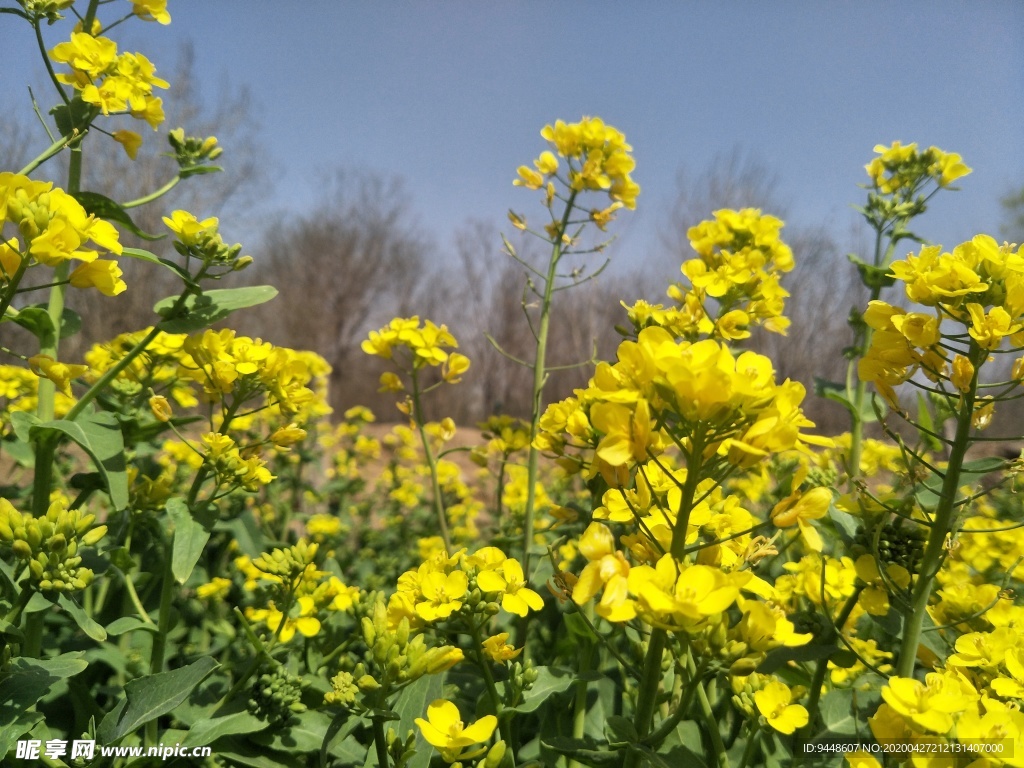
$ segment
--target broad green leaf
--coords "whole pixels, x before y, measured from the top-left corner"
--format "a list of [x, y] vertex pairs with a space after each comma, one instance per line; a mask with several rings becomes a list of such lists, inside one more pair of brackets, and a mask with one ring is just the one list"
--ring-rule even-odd
[[[46, 305], [38, 304], [23, 308], [13, 316], [8, 315], [3, 319], [12, 321], [29, 331], [40, 341], [40, 345], [44, 347], [53, 345], [55, 338], [54, 327]], [[60, 335], [62, 339], [72, 337], [81, 330], [82, 324], [81, 317], [72, 310], [65, 308], [62, 313], [60, 324]]]
[[154, 624], [146, 622], [135, 616], [123, 616], [110, 623], [106, 628], [107, 635], [116, 636], [138, 630], [142, 630], [155, 633], [159, 631]]
[[146, 676], [131, 681], [125, 685], [124, 707], [113, 710], [102, 721], [97, 732], [97, 742], [105, 744], [113, 744], [150, 721], [170, 712], [189, 697], [189, 693], [220, 665], [211, 658], [204, 657], [189, 665], [175, 670]]
[[[231, 314], [237, 310], [262, 304], [274, 298], [278, 292], [271, 286], [252, 286], [229, 289], [217, 289], [206, 291], [199, 296], [193, 295], [189, 296], [185, 303], [186, 314], [179, 317], [165, 319], [156, 325], [159, 329], [169, 333], [189, 333], [206, 328]], [[167, 316], [179, 297], [170, 297], [159, 302], [154, 306], [154, 311], [162, 316]]]
[[576, 612], [571, 612], [564, 615], [563, 620], [570, 635], [585, 643], [591, 643], [596, 642], [597, 638], [585, 619]]
[[[189, 729], [188, 734], [181, 744], [185, 746], [204, 746], [212, 743], [222, 736], [253, 733], [266, 728], [268, 724], [264, 721], [247, 711], [241, 711], [223, 717], [204, 719], [195, 722]], [[284, 732], [290, 732], [290, 728]]]
[[429, 764], [433, 749], [425, 740], [414, 722], [416, 718], [424, 718], [429, 704], [435, 700], [443, 697], [443, 685], [445, 674], [426, 675], [415, 681], [400, 692], [394, 703], [394, 711], [399, 717], [399, 722], [395, 727], [397, 733], [404, 734], [411, 730], [416, 733], [416, 753], [408, 762], [406, 768], [426, 768]]
[[129, 500], [128, 491], [128, 483], [125, 461], [123, 437], [118, 419], [111, 413], [101, 411], [89, 414], [81, 414], [75, 421], [61, 420], [39, 423], [31, 427], [30, 432], [32, 437], [54, 431], [62, 433], [69, 437], [89, 454], [98, 470], [103, 474], [113, 506], [117, 511], [127, 506]]
[[850, 689], [835, 689], [825, 694], [820, 703], [819, 711], [824, 732], [829, 735], [852, 735], [858, 732], [858, 723], [852, 712], [854, 691]]
[[536, 668], [538, 676], [532, 687], [524, 695], [522, 703], [512, 709], [518, 712], [533, 712], [554, 695], [564, 692], [575, 682], [576, 678], [571, 671], [555, 667], [540, 666]]
[[89, 664], [83, 659], [84, 652], [78, 651], [63, 654], [52, 659], [44, 660], [21, 657], [12, 660], [4, 673], [0, 677], [0, 759], [8, 752], [18, 738], [35, 726], [42, 718], [41, 714], [29, 711], [39, 700], [47, 695], [56, 684], [85, 670]]
[[117, 223], [141, 239], [153, 241], [163, 239], [167, 235], [154, 235], [147, 233], [138, 227], [124, 208], [117, 202], [101, 194], [87, 191], [81, 191], [73, 195], [87, 212], [99, 218]]
[[23, 711], [16, 714], [10, 720], [4, 706], [0, 702], [0, 716], [5, 724], [0, 727], [0, 757], [6, 755], [16, 746], [16, 742], [45, 718], [43, 713], [32, 711]]
[[107, 634], [103, 627], [90, 617], [82, 607], [78, 605], [72, 597], [61, 593], [58, 598], [58, 602], [62, 609], [70, 615], [78, 626], [89, 637], [98, 642], [104, 642], [107, 638]]
[[[273, 749], [290, 752], [300, 752], [304, 753], [315, 752], [319, 753], [326, 733], [332, 722], [331, 715], [317, 710], [307, 710], [292, 718], [286, 728], [277, 728], [254, 735], [250, 740], [254, 743]], [[405, 732], [398, 728], [399, 733]], [[421, 713], [418, 717], [425, 716]]]
[[204, 548], [210, 537], [210, 531], [199, 522], [193, 518], [185, 500], [178, 498], [171, 498], [165, 506], [174, 526], [172, 553], [172, 572], [179, 584], [185, 584], [202, 554]]
[[309, 768], [310, 764], [308, 756], [290, 752], [276, 752], [242, 739], [230, 736], [219, 741], [217, 745], [217, 758], [228, 760], [228, 764], [245, 766], [252, 768]]
[[27, 444], [31, 442], [31, 428], [41, 423], [39, 418], [33, 413], [25, 411], [13, 411], [10, 416], [13, 429], [18, 439]]
[[52, 108], [49, 113], [54, 117], [57, 128], [61, 135], [65, 137], [70, 136], [75, 131], [86, 127], [99, 112], [98, 108], [83, 101], [80, 97], [76, 96], [71, 100], [70, 104], [61, 104]]

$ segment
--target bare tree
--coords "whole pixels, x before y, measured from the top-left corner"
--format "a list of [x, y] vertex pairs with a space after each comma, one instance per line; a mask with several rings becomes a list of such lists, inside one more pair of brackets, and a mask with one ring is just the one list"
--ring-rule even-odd
[[386, 323], [394, 316], [418, 314], [414, 298], [419, 292], [427, 256], [434, 246], [418, 228], [400, 181], [368, 175], [338, 173], [322, 192], [323, 204], [304, 216], [280, 213], [267, 225], [255, 257], [258, 265], [253, 278], [262, 278], [278, 287], [280, 294], [274, 301], [250, 313], [245, 323], [275, 343], [313, 350], [324, 356], [333, 368], [332, 388], [334, 404], [377, 403], [375, 365], [358, 348], [369, 331]]

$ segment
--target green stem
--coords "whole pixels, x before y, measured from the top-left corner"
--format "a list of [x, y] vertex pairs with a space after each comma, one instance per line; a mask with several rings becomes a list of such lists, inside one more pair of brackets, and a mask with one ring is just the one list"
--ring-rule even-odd
[[[866, 383], [860, 380], [857, 370], [858, 360], [864, 356], [871, 342], [872, 329], [861, 320], [855, 337], [854, 346], [856, 353], [850, 360], [847, 371], [847, 393], [849, 397], [853, 379], [856, 377], [857, 383], [852, 395], [851, 430], [851, 443], [847, 471], [850, 489], [860, 474], [860, 463], [863, 447], [863, 433], [864, 429], [863, 408], [867, 393]], [[873, 260], [876, 267], [881, 266], [882, 230], [879, 226], [876, 230], [875, 246]], [[882, 286], [876, 286], [871, 289], [871, 301], [878, 299]]]
[[913, 676], [916, 657], [927, 607], [936, 575], [941, 566], [947, 536], [951, 533], [956, 509], [956, 499], [960, 482], [961, 470], [970, 441], [973, 413], [977, 390], [979, 369], [985, 358], [985, 352], [972, 340], [968, 356], [975, 369], [969, 389], [962, 397], [957, 418], [957, 427], [946, 470], [939, 501], [932, 523], [919, 572], [915, 583], [911, 601], [912, 610], [905, 623], [896, 672], [899, 677], [909, 678]]
[[[551, 309], [559, 260], [562, 254], [562, 235], [567, 229], [577, 193], [573, 191], [568, 198], [562, 218], [552, 238], [552, 249], [546, 276], [536, 340], [536, 350], [533, 367], [533, 379], [531, 397], [531, 422], [527, 480], [527, 495], [524, 512], [522, 566], [527, 581], [531, 575], [531, 552], [534, 534], [534, 517], [536, 501], [536, 486], [539, 467], [540, 452], [536, 445], [543, 405], [543, 391], [547, 378], [546, 361]], [[524, 617], [517, 627], [518, 644], [526, 648], [528, 617]]]
[[[747, 732], [747, 740], [743, 754], [738, 768], [745, 768], [753, 757], [760, 739], [760, 736], [756, 717], [749, 721]], [[798, 753], [794, 752], [794, 756]]]
[[412, 383], [413, 391], [412, 396], [414, 412], [414, 417], [430, 473], [432, 485], [433, 505], [440, 532], [446, 551], [450, 556], [453, 552], [452, 543], [450, 538], [440, 485], [436, 459], [425, 430], [418, 377], [418, 371], [414, 368], [412, 372]]
[[177, 175], [157, 190], [134, 200], [121, 204], [122, 208], [127, 209], [143, 205], [153, 201], [164, 195], [174, 188], [179, 183], [181, 179], [180, 175]]
[[[640, 738], [646, 737], [651, 730], [653, 717], [662, 680], [662, 658], [667, 639], [667, 631], [657, 628], [652, 631], [645, 660], [634, 720], [634, 725]], [[704, 434], [695, 430], [692, 440], [691, 449], [687, 457], [687, 475], [683, 488], [671, 545], [671, 554], [678, 560], [682, 559], [686, 541], [686, 531], [698, 484], [701, 477]], [[641, 757], [640, 752], [631, 752], [626, 763], [626, 768], [639, 768]], [[703, 696], [703, 688], [698, 683], [698, 693]]]
[[373, 719], [374, 742], [376, 750], [378, 764], [379, 768], [389, 768], [390, 763], [388, 753], [384, 725], [384, 721], [378, 718]]
[[[809, 714], [808, 724], [798, 734], [797, 747], [793, 754], [798, 754], [803, 745], [811, 734], [818, 718], [818, 707], [825, 676], [827, 672], [829, 658], [818, 659], [810, 684], [808, 697], [807, 710]], [[851, 596], [849, 597], [835, 620], [835, 625], [841, 631], [856, 606], [863, 587], [857, 587]]]
[[499, 731], [505, 743], [512, 762], [512, 768], [515, 768], [515, 758], [511, 730], [511, 722], [507, 717], [503, 717], [503, 705], [487, 660], [482, 653], [483, 642], [480, 627], [472, 624], [471, 631], [475, 646], [477, 662], [483, 674], [486, 687], [499, 724]]
[[717, 756], [717, 764], [719, 768], [729, 768], [729, 758], [721, 736], [718, 723], [703, 686], [698, 683], [697, 690], [698, 701], [712, 744]]
[[[591, 670], [594, 651], [594, 643], [586, 642], [583, 648], [579, 649], [579, 660], [578, 669], [580, 679], [575, 683], [573, 721], [572, 735], [574, 739], [582, 739], [585, 733], [588, 692], [588, 682], [586, 676]], [[582, 764], [573, 759], [568, 762], [568, 768], [581, 768]], [[592, 607], [589, 603], [582, 608], [588, 613], [592, 611]]]
[[41, 651], [41, 643], [43, 632], [43, 627], [46, 611], [37, 611], [27, 615], [25, 619], [25, 624], [24, 635], [25, 639], [22, 649], [21, 655], [30, 658], [39, 658]]
[[45, 150], [30, 162], [17, 173], [20, 175], [27, 175], [63, 149], [71, 142], [84, 136], [88, 129], [82, 129], [77, 135], [73, 134], [61, 137], [52, 143], [50, 147]]
[[[174, 577], [172, 572], [173, 538], [173, 533], [167, 547], [162, 577], [159, 613], [157, 626], [158, 632], [154, 635], [150, 663], [150, 674], [157, 674], [163, 671], [165, 653], [171, 617], [171, 605], [173, 598]], [[158, 743], [157, 734], [157, 720], [153, 719], [146, 724], [146, 742], [149, 747]]]

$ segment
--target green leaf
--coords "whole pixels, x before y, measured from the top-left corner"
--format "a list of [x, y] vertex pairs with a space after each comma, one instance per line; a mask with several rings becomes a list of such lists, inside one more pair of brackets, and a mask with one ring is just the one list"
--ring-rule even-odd
[[573, 612], [564, 614], [563, 620], [571, 636], [577, 639], [577, 642], [593, 643], [598, 639], [584, 618], [577, 612]]
[[535, 711], [551, 697], [565, 691], [572, 685], [576, 678], [570, 670], [553, 667], [542, 666], [536, 668], [538, 676], [532, 687], [525, 693], [523, 702], [511, 710], [525, 713]]
[[58, 598], [58, 602], [64, 611], [68, 613], [83, 632], [92, 639], [98, 642], [104, 642], [107, 638], [107, 634], [103, 627], [90, 617], [82, 607], [78, 605], [73, 598], [61, 593]]
[[157, 633], [159, 629], [151, 623], [148, 623], [137, 617], [133, 616], [124, 616], [112, 621], [106, 628], [107, 635], [116, 636], [138, 630], [142, 630]]
[[917, 414], [916, 423], [918, 433], [922, 441], [930, 450], [937, 451], [942, 451], [944, 446], [942, 442], [931, 433], [936, 433], [936, 428], [929, 404], [929, 400], [921, 393], [917, 393]]
[[848, 254], [847, 259], [857, 267], [859, 273], [863, 284], [869, 288], [882, 288], [894, 285], [896, 280], [895, 276], [891, 274], [888, 268], [879, 267], [869, 264], [854, 254]]
[[102, 721], [97, 732], [97, 742], [105, 744], [113, 744], [152, 720], [170, 712], [189, 697], [189, 693], [220, 665], [210, 657], [203, 657], [190, 665], [171, 671], [150, 675], [130, 681], [125, 686], [125, 705], [110, 712]]
[[[236, 310], [259, 305], [271, 300], [278, 294], [277, 290], [271, 286], [252, 286], [229, 289], [217, 289], [206, 291], [199, 295], [190, 295], [185, 302], [185, 315], [178, 317], [168, 318], [158, 323], [158, 328], [169, 333], [191, 333], [205, 328], [225, 318]], [[168, 314], [177, 301], [179, 297], [169, 297], [157, 303], [153, 310], [162, 316]]]
[[[52, 346], [55, 339], [54, 329], [46, 304], [36, 304], [24, 308], [13, 315], [8, 314], [3, 317], [3, 321], [11, 321], [26, 329], [38, 339], [41, 346]], [[71, 309], [65, 308], [62, 312], [60, 324], [60, 332], [61, 338], [68, 338], [75, 335], [81, 330], [82, 324], [81, 317]]]
[[426, 768], [429, 764], [433, 750], [415, 725], [414, 719], [425, 717], [428, 705], [432, 702], [443, 697], [444, 674], [423, 676], [402, 690], [394, 701], [394, 710], [400, 721], [395, 727], [397, 733], [404, 734], [411, 730], [416, 733], [416, 752], [406, 764], [406, 768]]
[[300, 755], [293, 755], [289, 752], [275, 752], [241, 739], [230, 736], [221, 740], [217, 746], [217, 758], [226, 759], [230, 765], [248, 766], [250, 768], [308, 768], [310, 762], [307, 758]]
[[36, 725], [42, 718], [42, 714], [29, 711], [37, 702], [48, 694], [60, 681], [78, 674], [88, 668], [88, 663], [83, 659], [84, 651], [63, 654], [52, 659], [44, 660], [21, 657], [13, 659], [0, 679], [0, 725], [0, 759], [8, 752], [18, 738]]
[[185, 500], [180, 498], [171, 498], [165, 506], [174, 526], [174, 532], [172, 550], [172, 572], [179, 584], [185, 584], [202, 554], [206, 544], [210, 537], [210, 530], [194, 519]]
[[[814, 377], [814, 390], [816, 395], [840, 404], [853, 416], [857, 417], [857, 410], [854, 404], [846, 395], [845, 385], [818, 377]], [[863, 423], [872, 423], [878, 420], [871, 403], [871, 398], [866, 398], [860, 410], [860, 418]]]
[[87, 212], [99, 218], [117, 223], [141, 239], [152, 241], [163, 239], [166, 235], [154, 235], [147, 233], [138, 227], [124, 208], [117, 202], [101, 194], [87, 191], [81, 191], [73, 195]]
[[853, 714], [853, 699], [854, 691], [850, 689], [836, 689], [827, 693], [821, 700], [819, 710], [825, 733], [831, 735], [852, 735], [858, 733], [858, 723]]
[[830, 657], [839, 650], [835, 640], [835, 633], [827, 631], [816, 637], [810, 642], [801, 646], [789, 647], [784, 646], [771, 650], [757, 668], [758, 673], [769, 674], [793, 661], [813, 661]]
[[[285, 728], [277, 728], [259, 733], [250, 739], [253, 743], [285, 752], [319, 753], [325, 735], [332, 722], [331, 715], [317, 710], [306, 710], [291, 719]], [[403, 729], [397, 728], [398, 733], [404, 733]], [[416, 717], [423, 717], [422, 713]]]
[[222, 717], [202, 719], [192, 724], [181, 746], [204, 746], [212, 743], [222, 736], [253, 733], [262, 730], [268, 726], [266, 722], [246, 711], [242, 711]]
[[75, 421], [59, 420], [37, 424], [30, 429], [31, 437], [53, 431], [67, 435], [87, 452], [104, 477], [113, 506], [117, 510], [123, 509], [129, 502], [127, 471], [126, 473], [123, 437], [118, 419], [110, 412], [96, 412], [91, 414], [81, 414]]
[[49, 113], [54, 117], [57, 128], [62, 136], [70, 136], [76, 129], [80, 130], [88, 125], [97, 114], [99, 110], [92, 105], [86, 103], [77, 95], [68, 105], [63, 104], [53, 107]]
[[171, 261], [157, 256], [149, 251], [143, 249], [124, 247], [121, 255], [155, 264], [163, 267], [169, 270], [184, 280], [189, 280], [189, 276], [187, 272], [178, 265]]
[[640, 740], [635, 725], [631, 719], [621, 716], [614, 715], [607, 718], [605, 725], [605, 729], [607, 737], [610, 743], [634, 743]]
[[27, 444], [31, 442], [31, 428], [41, 423], [39, 418], [33, 413], [25, 411], [13, 411], [10, 416], [14, 431], [19, 440]]

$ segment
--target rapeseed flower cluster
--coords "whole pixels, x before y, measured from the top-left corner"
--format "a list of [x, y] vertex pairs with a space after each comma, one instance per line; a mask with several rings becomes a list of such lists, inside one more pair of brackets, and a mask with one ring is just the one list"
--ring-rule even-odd
[[[1024, 251], [1005, 244], [1001, 246], [988, 235], [979, 235], [946, 253], [940, 246], [924, 246], [919, 253], [891, 265], [891, 273], [904, 284], [907, 298], [928, 311], [909, 311], [882, 301], [871, 301], [863, 319], [874, 331], [870, 346], [858, 369], [861, 380], [872, 382], [894, 408], [900, 407], [893, 387], [910, 380], [917, 371], [952, 395], [966, 393], [977, 386], [977, 371], [1006, 340], [1015, 350], [1024, 347]], [[992, 401], [976, 401], [975, 426], [984, 426], [991, 418]], [[1010, 386], [1024, 378], [1024, 362], [1017, 361], [1013, 368]]]
[[[68, 65], [71, 72], [57, 74], [58, 81], [73, 87], [83, 102], [92, 105], [105, 115], [124, 114], [147, 122], [155, 131], [164, 120], [162, 99], [153, 95], [154, 88], [167, 89], [168, 83], [155, 75], [156, 69], [146, 56], [140, 53], [118, 53], [116, 41], [84, 30], [71, 33], [70, 40], [58, 44], [48, 54], [55, 63]], [[162, 16], [166, 11], [161, 11], [157, 2], [152, 9]]]
[[[73, 261], [81, 262], [69, 275], [70, 284], [79, 289], [94, 288], [109, 296], [124, 292], [126, 285], [121, 279], [122, 272], [114, 260], [99, 258], [100, 251], [106, 251], [119, 256], [122, 252], [118, 232], [111, 224], [87, 213], [76, 199], [50, 182], [35, 181], [25, 176], [8, 172], [0, 172], [0, 285], [5, 293], [14, 291], [28, 269], [40, 265], [52, 268]], [[8, 222], [17, 229], [18, 236], [7, 236], [3, 231]]]
[[442, 550], [413, 570], [405, 572], [398, 580], [398, 589], [388, 601], [389, 626], [396, 626], [405, 619], [414, 627], [438, 623], [463, 614], [495, 615], [500, 609], [524, 618], [530, 610], [537, 611], [543, 608], [543, 598], [527, 584], [520, 561], [507, 557], [498, 547], [486, 547], [469, 556], [463, 549], [450, 556]]
[[[606, 191], [613, 203], [610, 208], [592, 213], [592, 218], [603, 228], [616, 209], [623, 207], [633, 210], [640, 189], [630, 176], [636, 164], [631, 154], [632, 148], [626, 141], [623, 133], [605, 123], [599, 118], [584, 117], [579, 123], [566, 123], [560, 120], [543, 128], [541, 134], [554, 151], [544, 151], [534, 162], [534, 167], [520, 166], [515, 185], [537, 190], [544, 188], [547, 192], [548, 205], [557, 195], [552, 179], [558, 178], [573, 193], [588, 191]], [[567, 169], [561, 172], [559, 157], [566, 161]]]
[[697, 258], [685, 261], [680, 269], [691, 285], [673, 284], [668, 290], [668, 296], [676, 302], [676, 306], [652, 305], [642, 300], [625, 307], [636, 332], [650, 326], [661, 326], [676, 336], [694, 341], [704, 337], [713, 337], [727, 342], [749, 338], [752, 327], [761, 326], [772, 332], [785, 334], [790, 322], [784, 315], [784, 301], [790, 295], [781, 286], [781, 276], [794, 268], [792, 251], [779, 237], [783, 222], [756, 209], [731, 210], [714, 211], [714, 218], [689, 229], [687, 235]]

